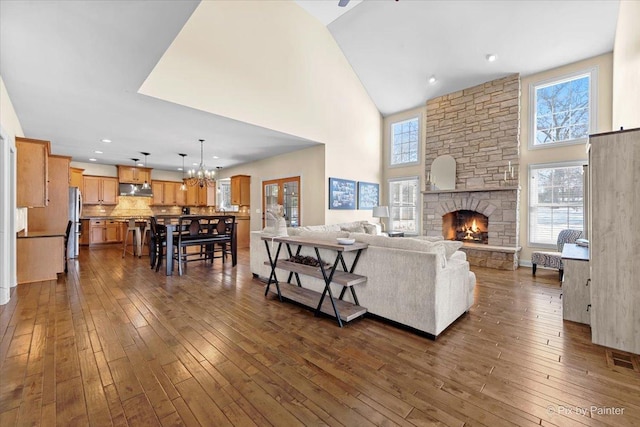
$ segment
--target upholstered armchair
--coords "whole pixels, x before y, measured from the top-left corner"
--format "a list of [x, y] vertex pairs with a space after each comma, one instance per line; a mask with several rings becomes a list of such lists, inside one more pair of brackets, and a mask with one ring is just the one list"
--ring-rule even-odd
[[575, 243], [575, 241], [583, 235], [581, 230], [564, 229], [558, 234], [557, 243], [557, 252], [537, 251], [533, 252], [531, 257], [532, 267], [532, 273], [535, 277], [537, 266], [539, 265], [550, 268], [559, 269], [559, 280], [562, 281], [563, 277], [563, 266], [561, 258], [563, 247], [565, 243]]

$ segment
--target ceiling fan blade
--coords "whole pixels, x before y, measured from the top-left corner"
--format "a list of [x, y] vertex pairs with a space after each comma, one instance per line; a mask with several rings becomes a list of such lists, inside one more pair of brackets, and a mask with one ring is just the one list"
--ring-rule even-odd
[[338, 6], [341, 7], [346, 7], [350, 0], [339, 0]]

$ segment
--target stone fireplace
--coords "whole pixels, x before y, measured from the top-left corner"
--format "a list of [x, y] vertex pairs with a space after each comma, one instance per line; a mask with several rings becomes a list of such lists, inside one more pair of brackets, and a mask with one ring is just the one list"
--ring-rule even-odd
[[[457, 167], [456, 172], [455, 189], [446, 190], [430, 189], [423, 192], [423, 232], [427, 235], [465, 242], [463, 248], [471, 265], [476, 265], [511, 270], [518, 267], [519, 243], [519, 213], [520, 197], [518, 173], [519, 154], [520, 102], [520, 75], [513, 75], [427, 101], [426, 134], [426, 165], [425, 176], [431, 176], [431, 164], [438, 156], [448, 154], [456, 160]], [[459, 214], [462, 211], [477, 213], [475, 228], [465, 220], [460, 224]]]

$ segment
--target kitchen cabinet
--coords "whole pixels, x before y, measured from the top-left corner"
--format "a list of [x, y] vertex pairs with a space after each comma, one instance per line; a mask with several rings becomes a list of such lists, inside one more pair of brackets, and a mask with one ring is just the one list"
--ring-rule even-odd
[[241, 206], [250, 206], [250, 176], [244, 175], [236, 175], [231, 177], [231, 204]]
[[84, 176], [83, 181], [84, 194], [83, 199], [83, 203], [86, 205], [96, 204], [115, 205], [118, 203], [118, 178], [91, 176]]
[[88, 219], [82, 219], [81, 222], [81, 233], [80, 240], [79, 244], [82, 246], [86, 246], [90, 245], [90, 220]]
[[122, 242], [122, 221], [103, 219], [90, 219], [90, 237], [89, 235], [90, 245], [109, 243], [117, 243]]
[[47, 207], [48, 199], [48, 159], [50, 151], [50, 142], [46, 141], [16, 137], [15, 139], [17, 154], [16, 153], [17, 175], [17, 207]]
[[64, 234], [53, 233], [55, 234], [30, 232], [27, 236], [20, 234], [17, 239], [17, 280], [18, 284], [30, 283], [48, 280], [57, 280], [57, 273], [64, 273]]
[[48, 174], [49, 178], [48, 189], [48, 197], [47, 206], [43, 207], [34, 207], [29, 209], [28, 218], [28, 227], [29, 231], [47, 232], [60, 232], [64, 233], [69, 219], [69, 165], [72, 158], [65, 156], [59, 156], [53, 155], [48, 157]]
[[118, 179], [120, 183], [138, 184], [142, 184], [145, 182], [151, 183], [151, 168], [140, 167], [120, 165], [117, 165], [118, 173]]
[[181, 206], [185, 205], [185, 198], [184, 191], [180, 190], [181, 182], [163, 181], [152, 181], [152, 192], [153, 194], [152, 205], [163, 206]]
[[236, 232], [237, 244], [237, 248], [250, 248], [250, 217], [236, 217], [236, 226], [237, 230]]
[[81, 193], [84, 193], [83, 186], [83, 177], [84, 169], [80, 168], [72, 167], [69, 168], [70, 173], [70, 177], [69, 184], [70, 187], [77, 187], [80, 189]]
[[209, 206], [215, 206], [215, 198], [216, 190], [215, 186], [211, 187], [187, 186], [186, 197], [186, 206], [200, 206], [204, 207]]

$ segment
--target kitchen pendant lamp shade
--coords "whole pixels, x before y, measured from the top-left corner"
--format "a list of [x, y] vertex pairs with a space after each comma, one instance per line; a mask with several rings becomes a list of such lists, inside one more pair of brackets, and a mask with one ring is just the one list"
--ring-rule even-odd
[[[140, 153], [144, 155], [144, 164], [145, 170], [147, 167], [147, 156], [151, 153], [146, 152], [142, 152]], [[145, 178], [145, 181], [142, 186], [143, 189], [150, 189], [150, 185], [148, 181]]]
[[210, 187], [215, 187], [215, 182], [214, 178], [215, 174], [215, 171], [209, 171], [204, 164], [203, 147], [204, 140], [200, 138], [201, 150], [201, 160], [198, 169], [192, 169], [188, 171], [188, 177], [184, 180], [189, 186]]
[[182, 172], [182, 183], [180, 187], [180, 190], [183, 191], [187, 191], [187, 187], [185, 182], [184, 169], [184, 159], [187, 155], [183, 153], [179, 153], [179, 157], [180, 155], [182, 158], [182, 168], [180, 169]]

